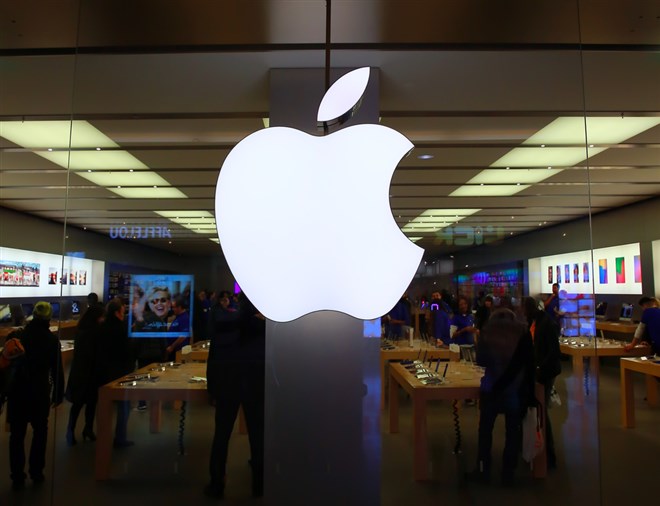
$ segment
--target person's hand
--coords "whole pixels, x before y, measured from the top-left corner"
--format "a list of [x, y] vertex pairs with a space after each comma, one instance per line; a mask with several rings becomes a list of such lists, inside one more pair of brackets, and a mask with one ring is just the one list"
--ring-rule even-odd
[[624, 346], [624, 350], [627, 352], [631, 351], [635, 346], [633, 343], [629, 343]]
[[146, 293], [138, 299], [134, 297], [134, 303], [132, 309], [135, 321], [140, 322], [144, 321], [144, 312], [147, 302], [148, 297]]

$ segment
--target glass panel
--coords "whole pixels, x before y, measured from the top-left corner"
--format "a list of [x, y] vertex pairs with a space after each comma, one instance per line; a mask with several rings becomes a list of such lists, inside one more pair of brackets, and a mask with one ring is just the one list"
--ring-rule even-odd
[[[622, 349], [642, 317], [641, 296], [659, 296], [658, 177], [659, 118], [656, 14], [647, 2], [553, 1], [496, 3], [482, 0], [332, 2], [332, 68], [374, 67], [380, 72], [380, 124], [404, 133], [416, 148], [398, 164], [389, 189], [392, 217], [404, 234], [427, 252], [396, 313], [413, 329], [412, 337], [384, 315], [382, 332], [399, 343], [383, 339], [379, 386], [372, 371], [362, 379], [368, 393], [381, 391], [380, 406], [363, 394], [362, 436], [373, 459], [381, 453], [380, 504], [513, 501], [603, 504], [645, 498], [646, 487], [621, 487], [620, 483], [650, 482], [657, 416], [655, 384], [632, 371], [632, 387], [621, 390], [621, 355], [650, 354], [646, 348]], [[236, 344], [231, 314], [217, 309], [218, 293], [240, 290], [217, 244], [214, 197], [219, 170], [231, 150], [246, 136], [270, 125], [269, 70], [325, 67], [325, 1], [264, 1], [202, 4], [140, 0], [127, 12], [112, 2], [63, 2], [55, 6], [27, 0], [6, 7], [7, 28], [0, 37], [0, 197], [0, 329], [3, 335], [40, 300], [49, 300], [58, 312], [51, 323], [64, 342], [76, 335], [91, 291], [105, 304], [120, 296], [134, 334], [120, 353], [116, 332], [87, 340], [105, 350], [79, 362], [89, 367], [84, 386], [104, 384], [92, 430], [83, 434], [85, 410], [78, 417], [75, 448], [66, 440], [72, 402], [49, 414], [45, 471], [47, 486], [11, 496], [8, 481], [0, 483], [0, 497], [35, 504], [66, 504], [81, 494], [106, 503], [198, 498], [207, 484], [215, 418], [203, 381], [210, 352], [215, 358], [216, 386], [232, 382], [221, 373], [237, 365], [219, 352]], [[521, 319], [525, 296], [557, 306], [561, 339], [561, 372], [553, 382], [562, 403], [549, 409], [558, 466], [543, 478], [543, 459], [532, 470], [519, 459], [514, 488], [484, 487], [465, 474], [488, 466], [479, 449], [479, 421], [489, 405], [478, 407], [480, 371], [469, 346], [455, 351], [436, 345], [451, 328], [434, 293], [441, 292], [450, 312], [460, 316], [459, 297], [467, 297], [467, 315], [452, 322], [460, 328], [471, 313], [481, 327], [488, 294], [496, 307], [511, 305]], [[241, 414], [229, 440], [225, 495], [240, 502], [251, 495], [253, 457]], [[499, 415], [493, 433], [491, 480], [500, 483], [506, 426]], [[236, 371], [253, 398], [260, 393], [260, 368]], [[426, 359], [427, 376], [414, 379], [396, 360]], [[270, 248], [258, 227], [244, 234], [268, 260]], [[191, 327], [193, 347], [184, 354], [167, 347], [186, 334]], [[137, 353], [140, 359], [109, 373], [108, 360], [116, 353], [117, 362]], [[114, 380], [140, 365], [145, 374], [120, 385]], [[353, 222], [369, 237], [370, 225], [356, 209]], [[117, 416], [128, 413], [127, 434], [115, 433]], [[213, 305], [220, 320], [211, 336], [206, 325]], [[72, 349], [63, 349], [65, 378], [70, 379]], [[301, 412], [308, 404], [295, 392], [288, 405]], [[374, 422], [380, 412], [381, 442], [373, 442]], [[621, 398], [635, 408], [635, 428], [629, 410], [622, 413]], [[306, 234], [303, 218], [286, 224]], [[490, 333], [485, 329], [476, 338], [477, 352]], [[9, 475], [9, 459], [0, 460], [0, 474]], [[234, 403], [214, 390], [221, 408]], [[218, 418], [229, 429], [234, 412]], [[0, 445], [9, 448], [9, 433], [1, 432]], [[444, 398], [421, 401], [419, 391]], [[222, 482], [222, 465], [215, 468], [216, 485]], [[557, 299], [551, 298], [553, 282], [560, 284]], [[297, 288], [282, 285], [282, 298]], [[450, 390], [464, 377], [466, 388]], [[468, 331], [455, 344], [468, 344]]]

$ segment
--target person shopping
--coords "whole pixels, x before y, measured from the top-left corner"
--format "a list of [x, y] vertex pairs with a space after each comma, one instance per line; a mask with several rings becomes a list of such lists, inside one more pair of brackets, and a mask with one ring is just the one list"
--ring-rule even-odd
[[83, 407], [85, 407], [85, 423], [82, 434], [84, 440], [96, 441], [96, 437], [93, 430], [96, 406], [98, 398], [98, 391], [96, 379], [97, 359], [97, 341], [101, 328], [101, 324], [104, 318], [104, 308], [97, 304], [92, 304], [83, 315], [78, 324], [74, 344], [73, 360], [71, 366], [65, 396], [72, 404], [70, 410], [66, 434], [66, 439], [68, 446], [76, 445], [75, 429], [78, 417]]

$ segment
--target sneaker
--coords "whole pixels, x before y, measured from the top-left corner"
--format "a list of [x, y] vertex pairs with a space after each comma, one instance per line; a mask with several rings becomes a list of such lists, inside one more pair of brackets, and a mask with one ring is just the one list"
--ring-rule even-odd
[[139, 405], [138, 403], [137, 410], [140, 411], [145, 411], [147, 409], [147, 405], [145, 402], [144, 404], [140, 403]]

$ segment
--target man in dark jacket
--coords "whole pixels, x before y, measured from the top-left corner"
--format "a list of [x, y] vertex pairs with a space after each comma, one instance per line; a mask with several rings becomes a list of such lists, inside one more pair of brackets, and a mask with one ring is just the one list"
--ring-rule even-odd
[[[125, 313], [125, 307], [123, 301], [118, 298], [114, 298], [106, 305], [106, 316], [101, 328], [97, 347], [98, 385], [101, 386], [131, 373], [134, 369], [135, 362], [127, 332], [127, 327], [124, 321]], [[130, 401], [117, 401], [117, 418], [115, 430], [114, 448], [123, 448], [131, 446], [135, 443], [127, 439], [127, 426], [130, 409]]]
[[547, 313], [539, 308], [535, 299], [527, 296], [524, 300], [523, 305], [534, 344], [534, 361], [536, 369], [536, 381], [544, 386], [545, 417], [546, 421], [545, 428], [547, 465], [549, 469], [556, 469], [556, 458], [552, 428], [550, 419], [548, 415], [548, 405], [556, 376], [561, 372], [559, 340], [559, 331], [557, 326]]
[[215, 428], [210, 459], [210, 483], [205, 489], [205, 495], [220, 499], [224, 493], [226, 465], [229, 441], [239, 408], [242, 404], [244, 410], [250, 443], [252, 475], [252, 492], [255, 497], [263, 495], [264, 412], [265, 364], [265, 319], [244, 296], [240, 299], [238, 311], [229, 307], [229, 299], [225, 296], [210, 310], [208, 334], [211, 340], [207, 369], [208, 390], [211, 400], [215, 405]]
[[524, 324], [517, 322], [514, 314], [510, 309], [502, 308], [493, 312], [490, 318], [484, 327], [477, 350], [477, 363], [485, 369], [480, 388], [480, 411], [478, 435], [478, 469], [468, 477], [486, 482], [490, 480], [491, 464], [492, 433], [496, 417], [502, 412], [505, 416], [505, 442], [503, 454], [502, 483], [507, 486], [512, 483], [521, 443], [521, 421], [526, 407], [533, 395], [532, 342]]
[[51, 406], [57, 407], [63, 401], [64, 380], [59, 339], [49, 329], [52, 308], [50, 304], [42, 301], [34, 305], [33, 319], [26, 327], [20, 338], [26, 353], [17, 359], [14, 368], [12, 382], [8, 395], [8, 419], [11, 429], [9, 448], [11, 478], [14, 490], [23, 490], [26, 477], [24, 470], [26, 458], [24, 444], [28, 424], [32, 425], [33, 435], [29, 458], [29, 474], [34, 484], [41, 484], [45, 479], [44, 473], [49, 411]]

